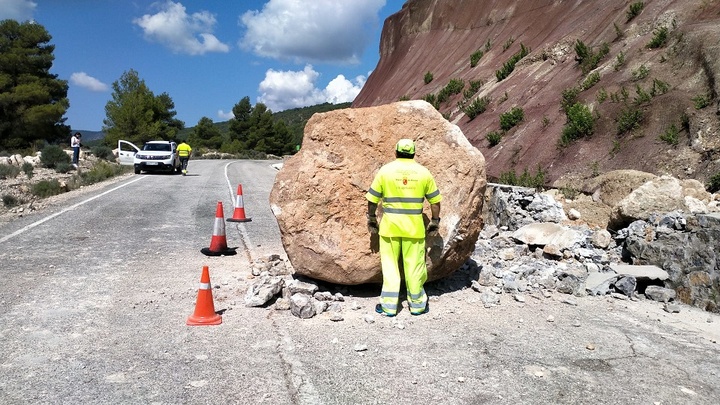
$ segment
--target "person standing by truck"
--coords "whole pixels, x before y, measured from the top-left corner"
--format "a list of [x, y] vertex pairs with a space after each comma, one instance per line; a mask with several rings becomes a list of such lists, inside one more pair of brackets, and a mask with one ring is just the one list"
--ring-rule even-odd
[[188, 164], [192, 151], [190, 145], [183, 141], [179, 144], [177, 148], [178, 156], [180, 160], [181, 164], [182, 174], [185, 175], [187, 174], [187, 168]]

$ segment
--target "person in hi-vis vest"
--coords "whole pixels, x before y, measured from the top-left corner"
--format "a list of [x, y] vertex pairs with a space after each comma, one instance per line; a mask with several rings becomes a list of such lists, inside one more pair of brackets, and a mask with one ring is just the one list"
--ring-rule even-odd
[[177, 146], [177, 151], [181, 164], [182, 174], [185, 175], [187, 174], [187, 168], [191, 153], [192, 153], [192, 148], [184, 141]]
[[[400, 139], [396, 145], [396, 159], [382, 166], [376, 175], [366, 195], [368, 201], [367, 224], [370, 234], [379, 234], [379, 248], [383, 279], [380, 301], [376, 306], [376, 312], [389, 316], [395, 316], [399, 310], [401, 277], [398, 260], [402, 257], [409, 310], [412, 315], [420, 315], [429, 311], [428, 298], [424, 289], [424, 284], [427, 279], [427, 269], [425, 259], [425, 239], [426, 233], [431, 236], [437, 233], [440, 220], [440, 203], [442, 197], [429, 170], [415, 161], [415, 143], [409, 139]], [[430, 203], [431, 219], [426, 230], [423, 219], [423, 206], [425, 199]], [[376, 213], [378, 205], [382, 200], [382, 216], [378, 225]]]

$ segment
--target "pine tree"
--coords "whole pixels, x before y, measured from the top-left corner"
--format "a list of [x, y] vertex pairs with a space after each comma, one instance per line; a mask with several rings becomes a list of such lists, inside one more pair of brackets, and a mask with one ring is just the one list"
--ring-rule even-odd
[[0, 24], [0, 149], [17, 149], [29, 147], [39, 141], [46, 143], [56, 143], [70, 138], [70, 128], [64, 124], [66, 119], [62, 117], [70, 106], [67, 97], [68, 86], [67, 81], [57, 79], [57, 75], [50, 73], [54, 58], [54, 45], [49, 44], [52, 37], [42, 25], [32, 22], [19, 23], [14, 20], [2, 20]]
[[166, 92], [156, 96], [139, 76], [137, 72], [131, 69], [123, 74], [120, 79], [112, 84], [113, 91], [112, 98], [105, 106], [106, 118], [103, 122], [106, 135], [104, 142], [111, 147], [120, 139], [132, 142], [142, 143], [152, 140], [172, 140], [184, 125], [182, 121], [175, 119], [174, 103]]

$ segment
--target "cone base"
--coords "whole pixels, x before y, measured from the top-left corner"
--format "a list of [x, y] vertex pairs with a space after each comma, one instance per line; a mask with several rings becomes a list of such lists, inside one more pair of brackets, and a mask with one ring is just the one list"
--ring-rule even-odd
[[219, 314], [214, 314], [214, 316], [206, 317], [201, 317], [192, 315], [186, 320], [186, 325], [191, 326], [199, 326], [214, 325], [218, 325], [222, 323], [222, 318]]
[[250, 218], [244, 218], [240, 219], [234, 218], [229, 218], [225, 220], [229, 222], [250, 222], [253, 220]]
[[210, 248], [203, 248], [202, 250], [201, 248], [201, 253], [205, 254], [207, 256], [231, 256], [236, 254], [236, 248], [228, 248], [223, 250], [215, 251], [210, 250]]

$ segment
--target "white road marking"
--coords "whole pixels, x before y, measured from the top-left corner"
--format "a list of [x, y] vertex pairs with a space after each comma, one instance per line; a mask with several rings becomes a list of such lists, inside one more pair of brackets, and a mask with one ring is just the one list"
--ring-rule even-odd
[[76, 208], [87, 203], [119, 189], [135, 182], [143, 179], [148, 176], [142, 176], [102, 193], [97, 195], [75, 204], [60, 211], [19, 229], [12, 233], [1, 238], [0, 239], [0, 244], [15, 237], [23, 233], [28, 230], [40, 225], [52, 219]]
[[[253, 256], [251, 251], [250, 246], [253, 246], [249, 236], [244, 226], [239, 226], [244, 223], [236, 223], [236, 228], [240, 234], [241, 241], [243, 242], [245, 251], [249, 261], [253, 261]], [[232, 200], [232, 213], [234, 214], [236, 195], [237, 197], [236, 191], [234, 191], [228, 175], [228, 167], [233, 164], [238, 162], [237, 161], [233, 161], [226, 164], [224, 168], [224, 173], [228, 186], [230, 197], [231, 202]]]

